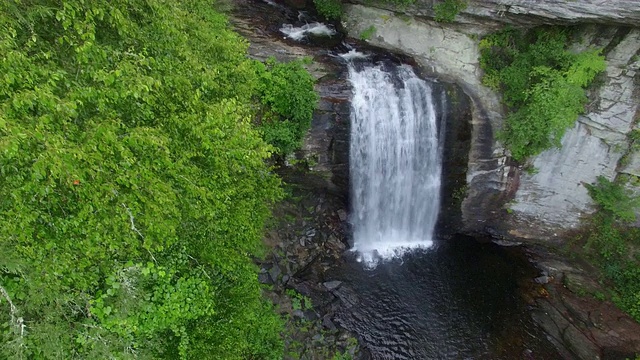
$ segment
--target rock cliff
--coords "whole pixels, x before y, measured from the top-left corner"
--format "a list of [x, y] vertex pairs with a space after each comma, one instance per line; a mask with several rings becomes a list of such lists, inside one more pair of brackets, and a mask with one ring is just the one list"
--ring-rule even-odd
[[[585, 186], [594, 182], [599, 175], [612, 180], [620, 174], [640, 175], [640, 151], [631, 145], [628, 137], [640, 116], [638, 107], [640, 96], [640, 28], [632, 27], [640, 23], [640, 1], [551, 1], [509, 0], [470, 1], [468, 6], [450, 25], [432, 21], [434, 1], [423, 0], [403, 9], [386, 9], [360, 5], [347, 6], [345, 27], [354, 38], [373, 26], [375, 31], [369, 43], [413, 56], [426, 71], [458, 83], [472, 99], [474, 108], [471, 147], [467, 172], [468, 192], [462, 207], [465, 229], [470, 232], [491, 232], [518, 238], [543, 239], [548, 242], [561, 239], [563, 234], [579, 225], [581, 217], [595, 211]], [[574, 46], [576, 50], [592, 46], [604, 48], [608, 68], [600, 78], [598, 87], [591, 92], [588, 110], [562, 140], [561, 148], [549, 150], [529, 160], [535, 171], [528, 173], [522, 170], [523, 166], [514, 166], [495, 136], [501, 127], [504, 114], [499, 95], [481, 84], [482, 73], [478, 61], [478, 37], [501, 28], [506, 24], [522, 27], [550, 24], [576, 25], [579, 35]]]

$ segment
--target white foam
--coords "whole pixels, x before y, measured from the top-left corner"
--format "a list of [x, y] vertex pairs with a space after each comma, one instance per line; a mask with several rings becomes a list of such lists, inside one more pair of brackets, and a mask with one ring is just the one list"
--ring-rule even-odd
[[417, 240], [413, 239], [409, 240], [396, 240], [398, 239], [385, 242], [366, 243], [360, 242], [356, 242], [351, 250], [357, 253], [357, 261], [363, 264], [368, 269], [375, 269], [380, 263], [396, 259], [400, 259], [406, 254], [419, 249], [424, 250], [428, 249], [434, 246], [434, 242], [431, 240]]
[[284, 24], [279, 30], [288, 37], [294, 40], [299, 41], [306, 37], [309, 33], [318, 36], [332, 36], [336, 34], [336, 30], [332, 27], [318, 22], [314, 22], [312, 23], [306, 24], [300, 27], [295, 27], [290, 24]]
[[368, 55], [361, 52], [356, 51], [355, 49], [351, 49], [349, 52], [342, 54], [337, 55], [347, 61], [349, 61], [355, 59], [364, 59], [368, 58]]

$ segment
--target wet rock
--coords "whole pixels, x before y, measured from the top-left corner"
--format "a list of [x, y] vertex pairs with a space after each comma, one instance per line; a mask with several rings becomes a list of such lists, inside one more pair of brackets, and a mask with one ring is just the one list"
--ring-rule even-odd
[[347, 214], [345, 210], [341, 209], [337, 211], [340, 221], [344, 221], [343, 222], [347, 220]]
[[326, 289], [330, 291], [337, 289], [342, 283], [342, 281], [335, 280], [333, 281], [324, 282], [323, 284]]
[[290, 285], [294, 290], [302, 295], [309, 297], [313, 294], [314, 290], [313, 291], [314, 287], [315, 286], [308, 281], [290, 281], [289, 285]]
[[304, 318], [308, 321], [314, 321], [318, 319], [318, 317], [315, 311], [311, 310], [307, 310], [305, 311], [304, 312]]
[[585, 274], [570, 272], [564, 274], [564, 278], [563, 282], [564, 286], [572, 292], [579, 295], [594, 294], [600, 290], [600, 286], [597, 281], [590, 277]]
[[550, 281], [550, 277], [546, 275], [541, 275], [543, 276], [536, 277], [534, 280], [536, 283], [541, 284], [546, 284]]
[[281, 270], [278, 264], [274, 264], [272, 268], [269, 271], [269, 275], [273, 281], [274, 283], [278, 281], [278, 277], [280, 276], [281, 272]]
[[307, 6], [307, 1], [305, 0], [286, 0], [284, 1], [286, 5], [296, 9], [305, 9]]
[[325, 244], [325, 247], [333, 252], [334, 254], [339, 255], [344, 252], [346, 248], [345, 244], [334, 236], [335, 235], [330, 235], [327, 240]]
[[258, 275], [258, 279], [260, 283], [265, 284], [273, 284], [273, 282], [269, 274], [265, 271], [266, 272], [260, 272]]
[[337, 329], [335, 325], [331, 319], [329, 315], [325, 315], [323, 318], [322, 322], [322, 326], [326, 329], [330, 331], [334, 331]]
[[522, 354], [522, 358], [526, 360], [535, 360], [535, 358], [533, 355], [533, 351], [529, 349], [525, 349]]
[[292, 314], [295, 318], [304, 319], [305, 317], [305, 315], [303, 311], [299, 309], [295, 309], [292, 313]]
[[343, 309], [348, 309], [356, 305], [360, 302], [358, 295], [355, 291], [346, 287], [339, 287], [331, 292], [335, 295], [335, 296], [339, 298], [343, 305]]

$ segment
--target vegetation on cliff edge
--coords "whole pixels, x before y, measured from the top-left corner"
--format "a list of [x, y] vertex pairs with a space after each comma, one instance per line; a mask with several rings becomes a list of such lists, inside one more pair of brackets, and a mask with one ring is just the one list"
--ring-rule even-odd
[[[343, 10], [342, 6], [343, 2], [342, 0], [313, 0], [316, 10], [320, 15], [328, 20], [340, 20], [343, 14]], [[404, 6], [415, 3], [416, 0], [371, 0], [372, 2], [385, 4], [383, 3], [399, 6]], [[455, 1], [456, 2], [461, 0], [445, 0], [445, 2]]]
[[221, 359], [282, 359], [281, 320], [263, 299], [251, 255], [261, 252], [261, 235], [272, 204], [281, 198], [280, 181], [265, 163], [275, 149], [262, 138], [263, 134], [282, 152], [291, 151], [265, 129], [255, 129], [255, 110], [268, 115], [270, 123], [293, 127], [293, 137], [300, 137], [308, 123], [314, 95], [311, 78], [296, 65], [260, 64], [246, 57], [247, 42], [228, 29], [226, 18], [215, 10], [210, 1], [108, 0], [8, 0], [0, 3], [0, 260], [0, 357], [4, 359], [147, 359], [210, 358], [212, 354]]
[[487, 86], [502, 93], [504, 104], [510, 109], [500, 136], [515, 160], [521, 161], [559, 144], [567, 128], [573, 126], [579, 114], [583, 113], [587, 98], [584, 90], [606, 66], [604, 58], [598, 49], [575, 53], [568, 49], [568, 34], [566, 29], [554, 27], [540, 27], [527, 32], [509, 29], [488, 36], [481, 40], [480, 45], [481, 54], [480, 65], [485, 72], [482, 82]]
[[594, 185], [589, 185], [588, 189], [599, 210], [591, 221], [591, 224], [584, 247], [594, 262], [600, 266], [606, 281], [610, 281], [613, 286], [611, 292], [608, 296], [617, 306], [631, 315], [636, 321], [640, 322], [640, 229], [631, 225], [636, 220], [635, 211], [640, 205], [640, 199], [636, 197], [620, 183], [609, 181], [603, 177], [599, 177]]

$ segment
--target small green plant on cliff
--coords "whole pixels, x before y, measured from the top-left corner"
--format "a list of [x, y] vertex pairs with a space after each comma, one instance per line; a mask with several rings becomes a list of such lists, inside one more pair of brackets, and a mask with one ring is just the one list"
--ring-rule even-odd
[[635, 210], [640, 204], [639, 200], [628, 191], [619, 183], [609, 181], [603, 177], [599, 177], [594, 185], [587, 185], [589, 193], [598, 207], [598, 211], [592, 221], [592, 225], [585, 245], [585, 249], [602, 269], [604, 275], [613, 285], [612, 299], [617, 306], [631, 315], [636, 321], [640, 321], [640, 256], [637, 248], [640, 241], [640, 230], [628, 224], [636, 219]]
[[631, 222], [635, 220], [635, 210], [640, 204], [637, 198], [633, 197], [631, 193], [621, 185], [617, 183], [609, 181], [604, 176], [599, 176], [595, 185], [586, 185], [590, 195], [594, 201], [598, 206], [600, 211], [608, 217], [620, 220], [624, 222]]
[[540, 27], [525, 33], [510, 29], [490, 35], [480, 41], [480, 64], [485, 72], [483, 82], [486, 86], [502, 92], [504, 104], [508, 107], [509, 111], [500, 137], [512, 153], [513, 158], [520, 161], [554, 146], [558, 146], [567, 128], [571, 127], [582, 112], [587, 101], [584, 89], [591, 83], [597, 74], [605, 69], [606, 64], [600, 50], [591, 50], [579, 53], [573, 53], [567, 50], [568, 38], [566, 29], [555, 27]]
[[311, 310], [313, 307], [311, 299], [308, 297], [303, 295], [292, 289], [287, 289], [286, 294], [290, 297], [292, 304], [293, 310]]
[[376, 27], [373, 25], [371, 25], [360, 33], [360, 39], [364, 41], [371, 39], [373, 35], [374, 35], [376, 31]]
[[[328, 20], [339, 20], [343, 15], [343, 11], [342, 0], [313, 0], [316, 9], [319, 14]], [[367, 3], [371, 3], [388, 4], [399, 7], [403, 7], [415, 3], [416, 0], [368, 0]]]
[[343, 13], [341, 0], [314, 0], [314, 4], [316, 9], [319, 14], [329, 20], [339, 20], [342, 16]]
[[468, 4], [467, 0], [445, 0], [445, 1], [434, 6], [435, 20], [438, 22], [452, 22], [458, 14], [462, 11], [467, 8]]

